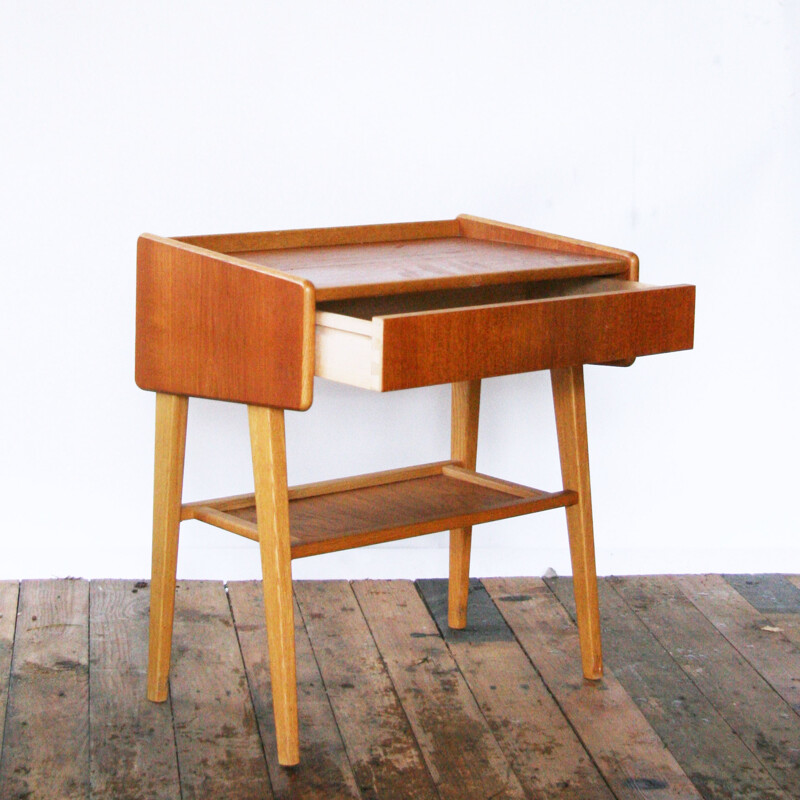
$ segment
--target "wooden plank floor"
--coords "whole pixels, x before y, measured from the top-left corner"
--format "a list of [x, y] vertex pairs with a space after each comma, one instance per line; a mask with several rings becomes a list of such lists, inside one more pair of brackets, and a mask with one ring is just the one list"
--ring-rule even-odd
[[606, 675], [599, 685], [582, 680], [570, 578], [472, 580], [468, 629], [451, 632], [446, 625], [446, 582], [437, 580], [299, 582], [294, 585], [302, 764], [289, 770], [277, 766], [261, 592], [258, 583], [181, 582], [178, 589], [169, 700], [157, 705], [144, 699], [149, 591], [147, 581], [0, 581], [0, 800], [91, 798], [443, 798], [556, 798], [560, 800], [706, 799], [783, 800], [800, 797], [800, 580], [797, 576], [763, 575], [611, 577], [600, 581]]

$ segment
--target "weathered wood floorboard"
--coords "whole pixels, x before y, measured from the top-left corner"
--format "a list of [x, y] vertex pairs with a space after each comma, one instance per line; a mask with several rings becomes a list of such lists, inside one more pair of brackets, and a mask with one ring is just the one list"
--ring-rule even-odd
[[464, 679], [448, 651], [412, 582], [395, 580], [391, 581], [355, 581], [353, 589], [386, 665], [393, 683], [441, 796], [445, 800], [476, 800], [486, 798], [524, 798], [525, 794], [480, 711]]
[[[717, 798], [751, 800], [789, 800], [764, 767], [733, 731], [724, 719], [607, 580], [599, 585], [605, 660], [623, 686], [639, 707], [642, 713], [706, 800]], [[557, 578], [547, 583], [573, 618], [575, 613], [571, 578]], [[654, 588], [653, 594], [656, 601], [662, 600]]]
[[800, 648], [800, 576], [772, 575], [725, 575], [725, 579], [757, 610], [773, 623], [771, 627], [778, 629], [770, 632], [781, 633], [794, 644]]
[[170, 700], [155, 704], [146, 700], [146, 683], [149, 605], [149, 590], [146, 581], [92, 581], [90, 592], [91, 621], [89, 643], [89, 688], [91, 797], [97, 800], [172, 800], [181, 798]]
[[[787, 638], [800, 648], [800, 611], [795, 612], [785, 612], [780, 614], [779, 621], [779, 625]], [[785, 576], [783, 577], [800, 591], [800, 576], [791, 575]]]
[[14, 633], [16, 624], [19, 588], [19, 584], [15, 581], [2, 581], [0, 585], [0, 753], [2, 752], [4, 723], [6, 716], [6, 707], [14, 638]]
[[758, 574], [750, 575], [732, 574], [723, 576], [728, 583], [734, 588], [758, 611], [766, 615], [777, 613], [800, 613], [800, 589], [787, 577], [775, 574]]
[[682, 769], [647, 722], [636, 705], [610, 670], [606, 669], [603, 680], [595, 683], [583, 680], [577, 629], [566, 611], [542, 580], [534, 578], [495, 578], [482, 581], [516, 636], [600, 770], [618, 800], [639, 800], [644, 796], [658, 800], [697, 800], [700, 795]]
[[22, 581], [20, 592], [2, 756], [0, 760], [0, 799], [5, 800], [41, 800], [86, 798], [89, 786], [88, 659], [89, 583], [77, 580]]
[[174, 634], [170, 680], [170, 690], [183, 800], [230, 797], [239, 800], [260, 800], [273, 797], [248, 689], [245, 672], [224, 587], [220, 582], [192, 581], [179, 582], [176, 593]]
[[497, 740], [529, 797], [544, 800], [613, 800], [613, 796], [539, 675], [533, 667], [479, 580], [470, 580], [467, 627], [462, 630], [449, 629], [447, 621], [448, 588], [446, 579], [418, 580], [417, 585], [449, 649]]
[[146, 582], [69, 580], [0, 582], [0, 800], [175, 798], [331, 798], [335, 800], [370, 800], [517, 797], [563, 800], [675, 800], [800, 797], [800, 576], [732, 575], [627, 578], [600, 581], [608, 671], [601, 683], [583, 681], [569, 582], [525, 578], [472, 581], [468, 629], [454, 632], [446, 624], [446, 582], [299, 582], [295, 585], [301, 746], [301, 766], [289, 769], [276, 765], [266, 638], [260, 585], [201, 582], [179, 583], [169, 700], [157, 705], [144, 699], [149, 592]]
[[301, 751], [300, 764], [292, 769], [284, 769], [278, 764], [271, 692], [271, 683], [262, 588], [260, 582], [231, 582], [228, 586], [229, 598], [248, 678], [250, 693], [266, 755], [273, 791], [276, 798], [341, 800], [345, 798], [361, 798], [348, 760], [299, 609], [295, 607], [295, 631], [297, 662], [298, 705]]
[[800, 647], [788, 639], [782, 630], [776, 631], [770, 619], [761, 614], [722, 577], [717, 575], [679, 576], [675, 579], [682, 591], [739, 652], [770, 684], [796, 712], [800, 715]]
[[759, 759], [779, 785], [792, 797], [800, 797], [800, 718], [792, 712], [788, 705], [684, 595], [673, 580], [665, 575], [608, 580], [610, 584], [623, 598], [692, 681], [727, 722], [735, 733]]
[[383, 662], [349, 583], [342, 581], [300, 581], [295, 583], [295, 593], [356, 780], [364, 798], [379, 800], [438, 798], [438, 794]]

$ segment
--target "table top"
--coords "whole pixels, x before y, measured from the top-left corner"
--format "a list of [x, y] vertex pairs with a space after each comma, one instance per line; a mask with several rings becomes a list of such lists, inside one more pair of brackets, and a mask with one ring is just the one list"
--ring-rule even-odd
[[633, 253], [463, 215], [454, 220], [208, 236], [181, 237], [174, 240], [221, 254], [289, 277], [302, 279], [313, 285], [317, 301], [508, 283], [621, 274], [635, 280], [636, 258]]
[[617, 274], [627, 271], [627, 263], [618, 258], [564, 253], [515, 244], [449, 237], [448, 238], [297, 248], [281, 250], [259, 250], [236, 253], [238, 258], [309, 280], [315, 287], [318, 300], [425, 290], [431, 288], [453, 288], [524, 281]]

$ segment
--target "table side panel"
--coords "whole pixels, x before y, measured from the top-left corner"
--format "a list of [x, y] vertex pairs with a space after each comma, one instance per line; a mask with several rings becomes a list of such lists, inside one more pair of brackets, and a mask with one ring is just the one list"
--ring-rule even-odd
[[695, 286], [672, 286], [637, 290], [376, 318], [375, 323], [382, 331], [382, 387], [385, 391], [591, 363], [603, 363], [658, 353], [689, 349], [693, 347]]
[[140, 388], [169, 393], [302, 410], [311, 404], [313, 383], [314, 287], [297, 278], [261, 271], [185, 244], [146, 235], [138, 239], [137, 284], [136, 381]]

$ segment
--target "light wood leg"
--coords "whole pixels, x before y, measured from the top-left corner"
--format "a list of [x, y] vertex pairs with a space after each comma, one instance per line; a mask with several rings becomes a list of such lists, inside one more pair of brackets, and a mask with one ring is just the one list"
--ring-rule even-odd
[[176, 574], [188, 406], [188, 397], [159, 393], [156, 396], [156, 421], [152, 567], [150, 600], [149, 654], [147, 688], [147, 695], [150, 700], [160, 702], [166, 700], [172, 636]]
[[284, 410], [265, 407], [248, 406], [255, 489], [255, 494], [263, 578], [263, 586], [278, 757], [280, 765], [289, 766], [299, 764], [299, 745], [293, 603], [284, 420]]
[[[480, 396], [480, 380], [452, 383], [451, 442], [451, 458], [459, 461], [466, 467], [474, 470], [476, 464]], [[472, 526], [451, 530], [450, 534], [448, 600], [448, 623], [450, 628], [461, 629], [466, 628], [469, 585], [469, 574]]]
[[564, 488], [578, 492], [578, 503], [566, 508], [576, 607], [584, 676], [594, 681], [602, 676], [602, 651], [594, 545], [583, 373], [582, 366], [551, 370], [552, 383], [562, 474]]

